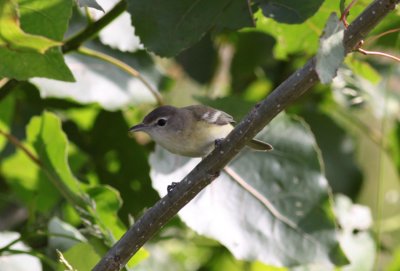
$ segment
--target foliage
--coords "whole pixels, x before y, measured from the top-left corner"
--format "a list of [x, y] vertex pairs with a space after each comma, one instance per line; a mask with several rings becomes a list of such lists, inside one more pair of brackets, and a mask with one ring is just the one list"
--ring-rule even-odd
[[[257, 103], [318, 51], [319, 70], [326, 75], [325, 82], [336, 76], [329, 85], [319, 85], [275, 119], [258, 136], [274, 145], [274, 152], [258, 154], [244, 149], [218, 179], [203, 191], [143, 248], [130, 260], [127, 269], [139, 270], [212, 270], [286, 270], [290, 268], [324, 270], [335, 267], [339, 270], [397, 270], [400, 259], [400, 178], [400, 81], [400, 64], [386, 58], [353, 53], [340, 65], [343, 51], [336, 18], [332, 16], [319, 46], [318, 41], [332, 12], [340, 13], [340, 2], [311, 0], [298, 9], [292, 6], [296, 1], [240, 1], [174, 1], [58, 0], [4, 0], [0, 5], [0, 94], [0, 270], [11, 268], [1, 257], [18, 260], [22, 253], [39, 270], [90, 269], [131, 224], [167, 192], [168, 185], [181, 179], [199, 162], [168, 154], [142, 134], [129, 139], [127, 130], [160, 102], [181, 106], [196, 103], [204, 103], [228, 112], [238, 121]], [[376, 38], [366, 38], [365, 48], [398, 54], [400, 44], [398, 31]], [[373, 31], [374, 36], [399, 26], [399, 11], [393, 11]], [[350, 10], [349, 23], [365, 8], [368, 1], [358, 1]], [[62, 253], [64, 263], [59, 263], [56, 249]], [[329, 35], [327, 28], [334, 29], [339, 35]]]

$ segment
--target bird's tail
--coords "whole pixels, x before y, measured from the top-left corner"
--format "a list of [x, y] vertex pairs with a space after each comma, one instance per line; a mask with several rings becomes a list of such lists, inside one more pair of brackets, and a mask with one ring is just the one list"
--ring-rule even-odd
[[273, 150], [273, 146], [268, 143], [255, 139], [253, 139], [246, 143], [247, 146], [257, 151], [269, 151]]

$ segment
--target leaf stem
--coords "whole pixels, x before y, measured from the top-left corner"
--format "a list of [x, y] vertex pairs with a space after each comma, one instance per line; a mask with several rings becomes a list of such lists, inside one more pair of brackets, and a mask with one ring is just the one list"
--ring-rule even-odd
[[4, 136], [14, 145], [18, 148], [22, 150], [32, 161], [40, 167], [42, 167], [42, 164], [38, 157], [37, 157], [27, 148], [15, 137], [11, 134], [8, 133], [1, 130], [0, 129], [0, 134]]
[[361, 48], [358, 48], [357, 51], [365, 55], [376, 55], [385, 57], [389, 58], [398, 62], [400, 62], [400, 58], [389, 54], [377, 51], [371, 51], [365, 50]]
[[127, 73], [140, 80], [146, 87], [149, 90], [156, 100], [158, 105], [162, 105], [163, 104], [163, 100], [161, 94], [153, 87], [151, 85], [138, 71], [125, 63], [109, 55], [84, 47], [80, 47], [77, 52], [91, 57], [94, 57], [112, 64]]
[[347, 29], [348, 26], [347, 17], [349, 13], [349, 12], [352, 7], [357, 1], [358, 0], [353, 0], [345, 9], [342, 13], [340, 19], [344, 24]]
[[97, 21], [89, 25], [83, 30], [79, 33], [65, 41], [64, 45], [62, 47], [62, 52], [65, 54], [71, 51], [76, 50], [82, 45], [82, 43], [96, 35], [99, 31], [105, 27], [112, 21], [120, 15], [126, 10], [127, 6], [127, 0], [121, 0], [107, 13]]
[[397, 32], [400, 32], [400, 28], [395, 28], [397, 29], [392, 29], [379, 34], [371, 37], [366, 40], [365, 42], [372, 42], [386, 35]]
[[10, 134], [1, 130], [0, 129], [0, 134], [4, 136], [14, 145], [25, 153], [36, 165], [40, 167], [49, 179], [53, 184], [66, 199], [74, 206], [79, 206], [84, 209], [86, 208], [86, 204], [80, 196], [74, 194], [74, 192], [69, 189], [64, 183], [52, 174], [50, 170], [48, 170], [36, 155], [35, 155], [26, 147], [17, 138]]

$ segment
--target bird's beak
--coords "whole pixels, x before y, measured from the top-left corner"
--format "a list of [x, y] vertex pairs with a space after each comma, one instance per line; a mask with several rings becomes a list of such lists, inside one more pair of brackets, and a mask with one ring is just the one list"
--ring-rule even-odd
[[128, 130], [129, 134], [133, 134], [134, 132], [141, 131], [145, 131], [148, 126], [142, 123], [138, 124], [133, 126]]

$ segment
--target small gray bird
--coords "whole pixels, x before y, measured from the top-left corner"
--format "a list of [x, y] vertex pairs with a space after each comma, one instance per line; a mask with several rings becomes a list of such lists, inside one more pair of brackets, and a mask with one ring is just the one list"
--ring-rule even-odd
[[[233, 117], [222, 111], [203, 105], [193, 105], [181, 108], [177, 108], [172, 106], [162, 106], [155, 109], [144, 118], [143, 122], [130, 128], [129, 133], [141, 131], [150, 135], [152, 139], [170, 152], [184, 156], [193, 157], [204, 157], [210, 153], [214, 148], [216, 140], [224, 139], [233, 129], [232, 123], [234, 123]], [[253, 139], [246, 143], [251, 148], [260, 151], [269, 151], [273, 149], [271, 145], [256, 139]]]

